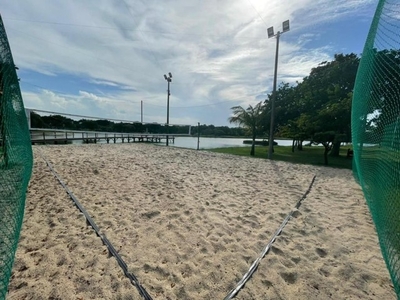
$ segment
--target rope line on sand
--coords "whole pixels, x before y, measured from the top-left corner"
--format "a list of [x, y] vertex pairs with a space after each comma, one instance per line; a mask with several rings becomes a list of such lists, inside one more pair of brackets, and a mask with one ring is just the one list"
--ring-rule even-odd
[[68, 188], [59, 175], [57, 174], [52, 166], [40, 152], [39, 154], [46, 163], [49, 168], [53, 174], [67, 193], [75, 205], [83, 214], [85, 216], [87, 225], [92, 227], [96, 234], [101, 239], [103, 243], [107, 248], [109, 252], [109, 257], [113, 256], [117, 260], [118, 264], [121, 268], [123, 270], [124, 274], [137, 289], [140, 295], [146, 300], [152, 300], [151, 296], [147, 292], [134, 275], [128, 271], [128, 267], [114, 247], [104, 234], [100, 233], [100, 229], [89, 215], [86, 210], [71, 191]]
[[300, 208], [302, 202], [307, 196], [310, 192], [316, 178], [315, 174], [307, 190], [303, 195], [298, 201], [295, 206], [295, 208], [289, 212], [279, 227], [275, 232], [270, 240], [266, 246], [256, 259], [242, 278], [223, 300], [229, 300], [234, 298], [240, 290], [251, 277], [256, 270], [260, 263], [262, 259], [269, 251], [272, 245], [275, 241], [277, 236], [279, 236], [286, 225], [294, 213], [294, 209]]

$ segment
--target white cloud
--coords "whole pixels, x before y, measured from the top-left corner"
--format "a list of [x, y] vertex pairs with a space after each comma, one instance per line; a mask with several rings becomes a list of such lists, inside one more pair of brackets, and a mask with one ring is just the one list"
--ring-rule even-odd
[[[374, 0], [338, 0], [333, 3], [329, 0], [269, 0], [231, 0], [211, 1], [193, 0], [157, 1], [153, 0], [143, 1], [77, 0], [63, 1], [39, 0], [35, 1], [22, 0], [8, 3], [2, 7], [2, 15], [7, 31], [16, 64], [25, 71], [33, 71], [63, 79], [65, 74], [82, 77], [82, 83], [96, 84], [97, 91], [87, 91], [81, 87], [71, 90], [66, 96], [46, 91], [25, 91], [24, 98], [28, 106], [51, 107], [51, 109], [79, 113], [83, 111], [96, 113], [100, 116], [131, 118], [129, 111], [136, 110], [136, 104], [143, 100], [150, 105], [156, 105], [149, 116], [157, 120], [164, 119], [167, 83], [163, 78], [163, 73], [172, 72], [174, 77], [171, 87], [171, 106], [197, 106], [232, 99], [232, 106], [241, 101], [254, 104], [260, 96], [272, 88], [272, 84], [275, 50], [275, 41], [266, 37], [266, 28], [273, 25], [279, 31], [282, 21], [291, 19], [291, 31], [282, 38], [279, 61], [279, 80], [294, 82], [309, 74], [310, 69], [322, 61], [331, 59], [337, 49], [330, 47], [328, 37], [325, 45], [312, 47], [313, 41], [321, 36], [315, 29], [354, 13], [355, 23], [358, 15], [373, 14]], [[225, 124], [229, 111], [213, 121], [205, 114], [203, 123]], [[187, 117], [171, 116], [181, 120], [199, 119], [197, 109], [186, 110]], [[49, 90], [54, 89], [44, 81], [37, 83]], [[29, 74], [22, 81], [30, 81]], [[63, 90], [69, 90], [67, 81]], [[360, 52], [364, 41], [360, 42]], [[109, 93], [107, 88], [115, 88]]]

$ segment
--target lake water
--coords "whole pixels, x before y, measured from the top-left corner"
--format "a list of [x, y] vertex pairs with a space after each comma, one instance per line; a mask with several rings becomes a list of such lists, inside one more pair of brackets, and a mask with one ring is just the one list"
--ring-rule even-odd
[[[243, 144], [243, 140], [252, 140], [249, 138], [218, 138], [200, 137], [199, 149], [208, 149], [228, 147], [247, 147], [252, 146], [249, 144]], [[197, 149], [197, 137], [175, 137], [175, 143], [170, 142], [168, 146], [176, 147], [193, 149]], [[275, 142], [277, 142], [279, 146], [292, 146], [292, 140], [282, 140], [276, 139]], [[72, 144], [82, 144], [82, 140], [75, 140]], [[106, 142], [103, 138], [97, 143], [105, 144]], [[163, 142], [157, 144], [161, 146], [165, 145], [165, 139]], [[116, 143], [120, 143], [122, 142], [119, 138]], [[256, 146], [257, 147], [268, 147], [266, 146]], [[94, 134], [93, 136], [88, 136], [94, 139]], [[111, 140], [110, 143], [114, 143]], [[304, 141], [303, 145], [306, 143]]]
[[[247, 138], [212, 138], [200, 137], [200, 141], [199, 148], [202, 149], [208, 149], [228, 147], [249, 147], [249, 144], [243, 144], [243, 140], [250, 140]], [[169, 145], [175, 147], [189, 148], [193, 149], [197, 149], [197, 137], [176, 137], [174, 144], [170, 143]], [[292, 146], [292, 141], [290, 140], [275, 140], [279, 146]], [[266, 145], [262, 147], [267, 147]], [[262, 146], [257, 146], [260, 147]]]

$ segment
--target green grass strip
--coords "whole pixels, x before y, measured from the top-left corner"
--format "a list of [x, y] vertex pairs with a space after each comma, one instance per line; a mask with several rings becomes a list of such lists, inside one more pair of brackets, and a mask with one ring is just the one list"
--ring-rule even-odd
[[[293, 152], [291, 146], [275, 146], [274, 149], [273, 160], [286, 162], [320, 166], [324, 166], [324, 148], [317, 146], [303, 146], [303, 151], [296, 150]], [[348, 147], [341, 147], [340, 156], [338, 157], [328, 157], [328, 167], [352, 169], [352, 158], [347, 158], [347, 151]], [[250, 156], [250, 147], [231, 147], [227, 148], [219, 148], [206, 150], [211, 152], [223, 153], [242, 156]], [[260, 158], [267, 159], [268, 150], [267, 147], [256, 147], [255, 152], [255, 158]]]

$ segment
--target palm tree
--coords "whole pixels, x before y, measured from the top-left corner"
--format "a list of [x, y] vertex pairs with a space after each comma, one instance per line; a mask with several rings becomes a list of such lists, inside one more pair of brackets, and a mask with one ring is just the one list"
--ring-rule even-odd
[[231, 108], [233, 112], [233, 116], [229, 117], [228, 120], [230, 123], [234, 123], [239, 125], [239, 126], [243, 125], [252, 135], [252, 145], [250, 155], [254, 156], [255, 152], [255, 142], [256, 136], [261, 124], [261, 117], [263, 109], [262, 108], [262, 102], [260, 102], [253, 107], [251, 105], [246, 109], [240, 106], [235, 106]]

